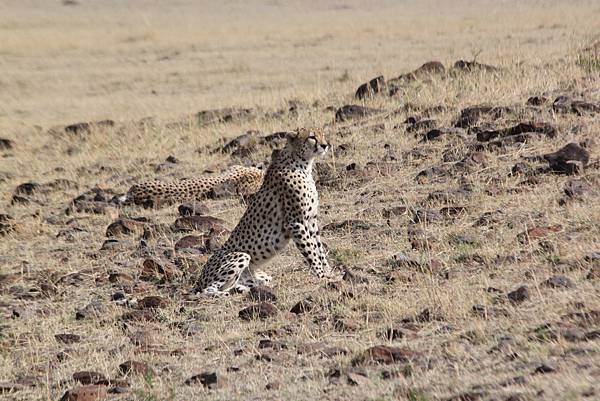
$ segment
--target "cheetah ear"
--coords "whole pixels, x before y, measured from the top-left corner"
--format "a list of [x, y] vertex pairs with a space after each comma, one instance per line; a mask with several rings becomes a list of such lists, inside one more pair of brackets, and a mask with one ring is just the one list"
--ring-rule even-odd
[[294, 131], [289, 131], [285, 133], [285, 136], [287, 140], [292, 140], [297, 138], [299, 134], [300, 130], [296, 130]]

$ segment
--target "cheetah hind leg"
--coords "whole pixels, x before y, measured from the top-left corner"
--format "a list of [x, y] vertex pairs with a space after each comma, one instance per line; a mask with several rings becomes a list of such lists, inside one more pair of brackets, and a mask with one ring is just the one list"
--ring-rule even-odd
[[272, 280], [272, 276], [271, 276], [263, 271], [259, 270], [255, 270], [253, 274], [254, 280], [256, 282], [261, 285], [263, 285], [267, 286]]
[[271, 282], [272, 278], [271, 276], [259, 270], [252, 271], [249, 269], [245, 269], [242, 273], [238, 282], [234, 288], [237, 292], [246, 293], [253, 287], [262, 285], [266, 286]]
[[[232, 252], [222, 256], [219, 262], [218, 273], [202, 291], [203, 294], [215, 297], [229, 296], [231, 290], [243, 290], [243, 288], [238, 288], [240, 279], [245, 271], [247, 271], [250, 261], [250, 255], [242, 252]], [[211, 274], [208, 270], [205, 274]]]

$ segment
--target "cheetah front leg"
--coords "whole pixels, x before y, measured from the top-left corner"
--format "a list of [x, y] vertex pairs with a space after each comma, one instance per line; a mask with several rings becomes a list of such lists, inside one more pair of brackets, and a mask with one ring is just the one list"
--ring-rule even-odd
[[[317, 239], [317, 237], [306, 226], [297, 222], [288, 224], [287, 228], [292, 237], [297, 247], [302, 254], [309, 265], [311, 272], [318, 277], [321, 278], [325, 277], [329, 272], [329, 266], [324, 255], [322, 244]], [[322, 261], [325, 260], [325, 265]]]
[[228, 296], [230, 291], [234, 289], [240, 291], [245, 292], [245, 286], [238, 284], [243, 273], [249, 268], [251, 257], [247, 253], [239, 252], [232, 252], [222, 253], [218, 252], [207, 262], [202, 271], [197, 287], [197, 291], [209, 296]]

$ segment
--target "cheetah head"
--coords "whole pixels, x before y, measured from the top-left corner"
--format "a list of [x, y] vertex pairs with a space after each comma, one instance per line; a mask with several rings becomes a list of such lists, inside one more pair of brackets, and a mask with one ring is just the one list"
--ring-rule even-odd
[[301, 128], [287, 134], [287, 143], [286, 147], [298, 155], [308, 160], [326, 153], [330, 149], [330, 144], [326, 141], [324, 131], [317, 129], [309, 129]]

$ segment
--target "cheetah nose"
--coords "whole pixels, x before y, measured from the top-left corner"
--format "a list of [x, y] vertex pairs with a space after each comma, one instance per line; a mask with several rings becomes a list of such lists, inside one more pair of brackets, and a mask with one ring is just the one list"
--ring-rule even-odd
[[328, 149], [330, 145], [328, 144], [321, 144], [320, 146], [325, 150], [327, 150]]

